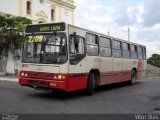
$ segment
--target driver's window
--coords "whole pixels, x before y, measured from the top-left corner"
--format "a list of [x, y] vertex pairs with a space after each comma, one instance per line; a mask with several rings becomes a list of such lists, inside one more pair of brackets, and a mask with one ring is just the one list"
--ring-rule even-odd
[[80, 37], [79, 38], [78, 50], [79, 54], [84, 54], [85, 53], [84, 48], [84, 38]]
[[74, 36], [70, 36], [70, 53], [76, 53], [75, 46], [75, 41]]
[[85, 56], [85, 39], [82, 37], [75, 35], [70, 35], [70, 62], [73, 66], [74, 65], [80, 62]]
[[85, 42], [83, 37], [77, 36], [75, 36], [71, 35], [70, 38], [70, 53], [73, 54], [84, 54], [85, 52], [85, 48], [84, 50], [85, 46], [84, 48], [84, 42]]

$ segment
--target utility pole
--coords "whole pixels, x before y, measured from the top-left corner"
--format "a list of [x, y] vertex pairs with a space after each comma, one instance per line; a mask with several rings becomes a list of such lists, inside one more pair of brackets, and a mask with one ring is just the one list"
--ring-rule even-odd
[[130, 28], [128, 28], [128, 41], [130, 41]]

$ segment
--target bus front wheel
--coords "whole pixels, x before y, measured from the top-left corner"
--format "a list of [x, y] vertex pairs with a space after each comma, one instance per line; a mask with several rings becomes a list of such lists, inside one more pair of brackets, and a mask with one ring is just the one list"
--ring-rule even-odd
[[95, 76], [93, 72], [92, 71], [89, 75], [87, 84], [87, 88], [86, 91], [87, 95], [93, 95], [94, 91], [95, 83]]

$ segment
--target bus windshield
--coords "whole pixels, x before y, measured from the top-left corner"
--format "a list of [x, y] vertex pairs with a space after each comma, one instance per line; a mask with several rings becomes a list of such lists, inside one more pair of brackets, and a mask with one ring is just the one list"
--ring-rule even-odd
[[33, 35], [26, 35], [25, 39], [25, 43], [24, 46], [22, 62], [31, 63], [36, 63], [49, 64], [53, 64], [57, 63], [59, 64], [63, 63], [67, 60], [66, 43], [66, 38], [65, 34], [61, 33], [62, 34], [51, 34]]

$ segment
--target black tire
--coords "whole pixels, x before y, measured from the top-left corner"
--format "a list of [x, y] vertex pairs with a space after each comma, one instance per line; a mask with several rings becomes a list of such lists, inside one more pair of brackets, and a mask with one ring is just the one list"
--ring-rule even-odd
[[87, 95], [93, 95], [94, 91], [95, 83], [95, 76], [93, 72], [91, 73], [90, 73], [88, 78], [87, 87], [86, 91]]
[[132, 70], [131, 75], [130, 85], [134, 85], [136, 80], [136, 74], [135, 70]]

